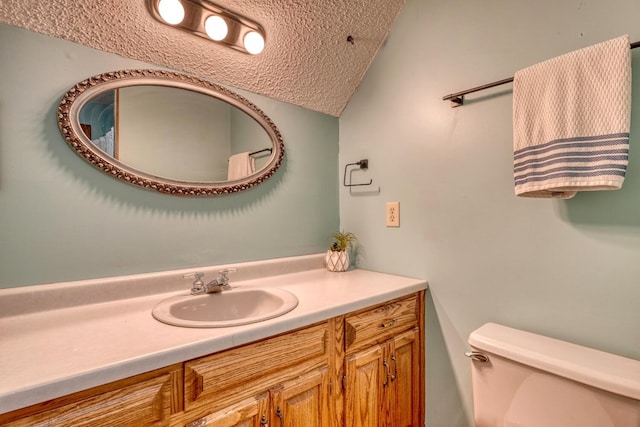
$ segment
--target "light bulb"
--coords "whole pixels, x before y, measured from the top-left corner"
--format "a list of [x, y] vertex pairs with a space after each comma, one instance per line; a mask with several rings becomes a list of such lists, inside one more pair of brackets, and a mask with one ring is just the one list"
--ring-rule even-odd
[[228, 32], [228, 26], [226, 21], [222, 17], [214, 15], [207, 18], [205, 22], [205, 30], [207, 34], [212, 40], [217, 41], [223, 40], [226, 36]]
[[167, 23], [171, 25], [176, 25], [182, 22], [184, 18], [185, 14], [185, 10], [183, 4], [178, 0], [160, 0], [158, 4], [158, 11], [163, 20]]
[[258, 54], [262, 52], [264, 48], [265, 44], [263, 36], [259, 33], [254, 31], [249, 31], [244, 37], [243, 41], [245, 49], [251, 54]]

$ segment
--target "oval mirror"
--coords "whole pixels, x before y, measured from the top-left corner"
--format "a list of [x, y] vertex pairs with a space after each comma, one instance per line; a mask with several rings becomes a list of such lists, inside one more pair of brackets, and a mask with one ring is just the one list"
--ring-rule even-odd
[[109, 175], [132, 184], [171, 195], [192, 196], [212, 196], [228, 194], [248, 189], [271, 177], [280, 166], [284, 156], [284, 146], [280, 132], [266, 114], [247, 99], [226, 88], [188, 75], [158, 70], [121, 70], [97, 75], [78, 83], [64, 95], [58, 108], [58, 123], [64, 139], [83, 159]]

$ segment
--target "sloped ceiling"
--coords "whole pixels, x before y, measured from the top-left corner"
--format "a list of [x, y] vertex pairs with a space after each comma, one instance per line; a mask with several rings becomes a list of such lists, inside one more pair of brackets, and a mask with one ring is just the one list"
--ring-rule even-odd
[[[252, 19], [261, 24], [266, 32], [266, 46], [264, 52], [256, 56], [245, 54], [164, 25], [154, 20], [146, 9], [145, 0], [1, 0], [0, 5], [0, 21], [5, 23], [134, 59], [182, 71], [216, 82], [233, 86], [312, 110], [339, 117], [387, 36], [404, 0], [220, 0], [213, 3]], [[353, 44], [347, 41], [348, 36], [353, 36]]]

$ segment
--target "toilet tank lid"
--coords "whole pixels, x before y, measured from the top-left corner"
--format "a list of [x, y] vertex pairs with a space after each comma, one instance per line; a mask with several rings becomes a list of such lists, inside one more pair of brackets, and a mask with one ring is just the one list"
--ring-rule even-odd
[[640, 401], [640, 361], [623, 357], [540, 335], [492, 323], [487, 323], [471, 333], [468, 340], [469, 344], [476, 349], [503, 357], [517, 362], [598, 388], [635, 399]]

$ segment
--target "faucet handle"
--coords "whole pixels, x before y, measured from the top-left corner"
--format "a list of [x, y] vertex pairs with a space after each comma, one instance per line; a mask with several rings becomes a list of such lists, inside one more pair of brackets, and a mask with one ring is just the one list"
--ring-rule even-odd
[[190, 278], [195, 279], [193, 283], [190, 291], [192, 295], [196, 295], [202, 293], [206, 291], [204, 282], [202, 281], [203, 273], [197, 272], [193, 272], [189, 273], [182, 275], [183, 278]]
[[226, 285], [227, 281], [228, 283], [229, 278], [228, 276], [229, 274], [237, 272], [237, 268], [227, 268], [219, 271], [220, 277]]
[[192, 273], [187, 273], [182, 276], [184, 278], [192, 278], [196, 280], [196, 282], [199, 281], [201, 281], [201, 279], [204, 275], [203, 273], [197, 272], [190, 272]]

